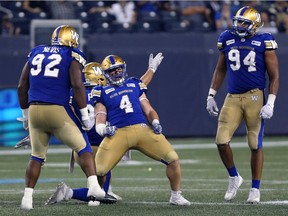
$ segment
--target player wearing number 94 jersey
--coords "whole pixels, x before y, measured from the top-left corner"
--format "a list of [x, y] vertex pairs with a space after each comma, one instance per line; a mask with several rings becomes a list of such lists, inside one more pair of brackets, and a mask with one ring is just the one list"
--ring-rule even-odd
[[[40, 45], [31, 50], [26, 63], [23, 68], [18, 86], [18, 96], [23, 115], [22, 121], [25, 129], [29, 129], [32, 149], [31, 158], [27, 167], [26, 174], [26, 186], [21, 204], [22, 209], [29, 210], [33, 208], [33, 202], [32, 195], [37, 182], [40, 175], [41, 167], [45, 160], [48, 149], [48, 144], [49, 138], [53, 135], [76, 152], [83, 162], [80, 165], [87, 177], [87, 184], [89, 187], [87, 196], [92, 205], [96, 199], [104, 199], [105, 193], [98, 184], [91, 147], [86, 133], [82, 128], [89, 130], [93, 125], [90, 120], [88, 115], [84, 85], [82, 81], [82, 69], [85, 63], [85, 55], [77, 48], [79, 44], [79, 36], [75, 29], [69, 26], [64, 25], [56, 28], [52, 35], [51, 45]], [[73, 90], [75, 99], [80, 110], [82, 123], [76, 116], [69, 105], [71, 87]]]
[[[251, 166], [252, 178], [251, 187], [247, 201], [249, 203], [256, 203], [260, 201], [260, 182], [262, 174], [263, 163], [262, 140], [264, 129], [264, 119], [269, 119], [273, 116], [274, 103], [279, 87], [279, 73], [277, 57], [275, 51], [278, 47], [274, 37], [269, 33], [256, 33], [263, 26], [260, 15], [254, 8], [248, 7], [242, 7], [236, 14], [233, 19], [233, 30], [224, 31], [220, 36], [218, 40], [219, 58], [213, 76], [207, 99], [207, 110], [211, 116], [218, 116], [218, 108], [214, 99], [215, 94], [220, 87], [227, 72], [228, 75], [228, 92], [218, 120], [218, 126], [216, 138], [216, 142], [221, 159], [227, 170], [229, 175], [229, 185], [226, 193], [224, 199], [228, 201], [232, 200], [236, 195], [238, 188], [242, 185], [243, 179], [239, 174], [234, 163], [233, 156], [230, 146], [231, 138], [241, 122], [244, 119], [247, 131], [247, 138], [251, 153]], [[266, 71], [269, 78], [269, 86], [268, 90], [269, 94], [267, 101], [265, 100], [264, 93], [266, 86]]]

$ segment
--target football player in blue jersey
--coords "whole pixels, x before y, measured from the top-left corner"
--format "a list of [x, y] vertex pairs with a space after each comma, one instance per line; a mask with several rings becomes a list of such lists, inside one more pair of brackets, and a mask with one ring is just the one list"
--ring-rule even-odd
[[[236, 195], [238, 189], [243, 182], [243, 178], [239, 174], [234, 163], [233, 154], [230, 146], [230, 142], [236, 129], [237, 129], [243, 118], [246, 126], [248, 144], [251, 150], [251, 165], [252, 183], [248, 198], [246, 203], [256, 203], [260, 202], [260, 182], [262, 174], [263, 164], [263, 156], [262, 145], [264, 130], [264, 119], [270, 119], [273, 115], [274, 103], [278, 92], [279, 84], [279, 74], [278, 59], [275, 51], [278, 46], [273, 36], [269, 33], [256, 33], [263, 26], [260, 15], [253, 7], [243, 7], [237, 11], [233, 19], [233, 29], [224, 31], [220, 36], [218, 40], [219, 58], [213, 75], [211, 84], [207, 99], [207, 110], [211, 116], [218, 116], [218, 108], [214, 98], [223, 81], [227, 72], [228, 75], [228, 93], [226, 97], [218, 119], [218, 125], [216, 137], [216, 142], [220, 157], [229, 174], [229, 185], [224, 197], [226, 201], [232, 200]], [[269, 79], [268, 93], [269, 92], [267, 101], [264, 92], [266, 87], [266, 71]]]
[[[26, 170], [26, 186], [21, 203], [21, 208], [27, 210], [33, 209], [33, 194], [34, 188], [40, 175], [41, 167], [45, 161], [48, 148], [48, 141], [52, 134], [72, 149], [77, 152], [80, 159], [81, 167], [87, 177], [89, 204], [93, 205], [96, 199], [103, 199], [106, 193], [101, 188], [98, 183], [91, 147], [85, 130], [89, 130], [95, 124], [89, 117], [86, 101], [85, 90], [82, 79], [82, 69], [86, 62], [84, 53], [77, 48], [79, 44], [79, 35], [75, 29], [66, 25], [56, 27], [52, 35], [51, 45], [41, 45], [34, 48], [30, 51], [27, 61], [23, 68], [18, 85], [18, 96], [23, 116], [22, 120], [24, 129], [29, 129], [32, 149], [31, 157]], [[82, 122], [76, 117], [69, 104], [71, 87], [72, 88], [75, 100], [80, 110]]]
[[[96, 86], [107, 86], [107, 81], [102, 71], [100, 63], [95, 62], [91, 62], [86, 64], [83, 70], [84, 78], [84, 83], [86, 90], [87, 107], [91, 116], [95, 119], [94, 112], [94, 108], [92, 103], [91, 92], [92, 88]], [[74, 188], [72, 189], [62, 182], [56, 187], [56, 190], [44, 204], [48, 205], [60, 202], [64, 200], [75, 199], [83, 201], [88, 201], [87, 196], [88, 188]], [[143, 76], [140, 79], [147, 85], [150, 83], [158, 67], [161, 63], [164, 57], [163, 57], [162, 53], [158, 53], [154, 58], [152, 53], [149, 57], [149, 65], [147, 70]], [[103, 187], [104, 191], [108, 194], [107, 199], [101, 201], [104, 203], [114, 203], [115, 201], [122, 200], [121, 197], [113, 193], [111, 187], [110, 183], [111, 179], [111, 172], [110, 170], [105, 174], [106, 178]], [[89, 140], [92, 146], [93, 152], [94, 157], [103, 138], [96, 131], [94, 126], [92, 129], [87, 132]], [[72, 165], [74, 160], [79, 164], [79, 159], [78, 155], [73, 152], [71, 156], [72, 160]], [[80, 114], [72, 95], [71, 100], [72, 107], [75, 107], [76, 114]], [[70, 170], [74, 168], [71, 167], [71, 160], [70, 163]], [[116, 200], [112, 198], [115, 196]]]
[[[170, 182], [171, 192], [170, 203], [176, 205], [190, 205], [191, 203], [183, 197], [180, 190], [181, 184], [181, 170], [178, 156], [172, 146], [162, 133], [162, 129], [157, 112], [151, 106], [146, 96], [147, 87], [142, 81], [136, 78], [127, 78], [126, 67], [126, 63], [119, 56], [113, 55], [109, 55], [102, 61], [101, 66], [105, 76], [109, 83], [108, 86], [95, 87], [91, 92], [92, 100], [95, 105], [96, 131], [100, 135], [105, 137], [100, 145], [96, 154], [96, 171], [99, 178], [99, 183], [104, 182], [104, 177], [106, 173], [114, 168], [128, 150], [133, 149], [140, 151], [147, 156], [166, 165], [166, 174]], [[148, 125], [152, 124], [152, 128]]]

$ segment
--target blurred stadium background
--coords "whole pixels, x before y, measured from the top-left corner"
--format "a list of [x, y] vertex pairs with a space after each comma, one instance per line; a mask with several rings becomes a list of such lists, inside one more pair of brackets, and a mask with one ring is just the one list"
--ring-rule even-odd
[[[52, 30], [57, 26], [63, 24], [69, 24], [76, 27], [81, 34], [81, 47], [86, 54], [88, 61], [97, 61], [101, 62], [104, 57], [110, 54], [120, 55], [126, 61], [129, 75], [139, 77], [146, 71], [148, 64], [148, 57], [150, 53], [163, 52], [165, 58], [149, 87], [149, 99], [159, 113], [164, 130], [164, 134], [168, 137], [212, 137], [216, 134], [217, 120], [209, 116], [206, 110], [206, 98], [211, 78], [217, 59], [218, 54], [216, 43], [221, 29], [215, 27], [217, 18], [216, 14], [221, 14], [224, 5], [229, 5], [231, 16], [243, 5], [252, 5], [260, 11], [269, 14], [268, 24], [278, 31], [275, 36], [279, 46], [278, 53], [281, 78], [279, 94], [276, 101], [275, 113], [272, 119], [267, 121], [265, 129], [265, 136], [286, 136], [288, 132], [288, 118], [285, 118], [287, 111], [288, 76], [285, 72], [288, 52], [287, 34], [285, 34], [285, 26], [278, 24], [278, 14], [287, 15], [287, 1], [224, 1], [194, 1], [188, 2], [176, 1], [164, 1], [158, 2], [142, 1], [147, 3], [146, 8], [138, 2], [134, 2], [137, 15], [137, 22], [133, 24], [131, 28], [116, 22], [114, 17], [102, 9], [112, 7], [113, 1], [69, 1], [65, 3], [74, 5], [72, 19], [53, 19], [51, 10], [44, 11], [33, 14], [23, 7], [24, 1], [0, 1], [0, 18], [8, 17], [15, 27], [21, 28], [20, 35], [6, 35], [2, 32], [0, 39], [0, 67], [2, 72], [0, 82], [0, 145], [12, 146], [28, 133], [22, 129], [21, 123], [16, 121], [16, 117], [22, 115], [18, 102], [16, 89], [21, 71], [31, 47], [41, 44], [49, 44]], [[184, 9], [199, 8], [210, 10], [212, 21], [200, 14], [183, 16]], [[226, 92], [226, 87], [224, 84], [216, 97], [219, 106], [221, 106]], [[243, 125], [236, 132], [237, 137], [245, 134], [245, 129]], [[90, 13], [92, 7], [100, 8], [102, 12]], [[44, 1], [28, 1], [32, 5], [41, 2], [42, 5]], [[183, 25], [190, 18], [189, 25]], [[173, 7], [172, 2], [177, 3]], [[168, 2], [168, 6], [163, 6]]]

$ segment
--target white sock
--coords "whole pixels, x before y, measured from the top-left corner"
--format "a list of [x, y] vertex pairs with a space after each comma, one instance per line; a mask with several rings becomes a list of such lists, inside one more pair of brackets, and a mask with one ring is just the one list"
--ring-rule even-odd
[[24, 196], [27, 197], [32, 197], [34, 190], [35, 189], [26, 187], [24, 191]]
[[73, 191], [70, 187], [67, 192], [66, 197], [67, 199], [71, 199], [73, 195]]
[[93, 176], [89, 176], [87, 179], [87, 186], [89, 189], [91, 185], [92, 186], [95, 185], [93, 186], [99, 185], [98, 180], [96, 176], [97, 175], [91, 175]]

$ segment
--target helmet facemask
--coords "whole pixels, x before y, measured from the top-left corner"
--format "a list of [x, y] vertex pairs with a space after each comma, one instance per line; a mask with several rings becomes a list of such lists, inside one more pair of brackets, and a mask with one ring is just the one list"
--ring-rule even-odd
[[123, 60], [123, 59], [118, 56], [114, 55], [110, 55], [106, 57], [105, 57], [101, 64], [101, 67], [104, 72], [104, 74], [106, 78], [110, 84], [115, 85], [122, 86], [124, 83], [127, 77], [126, 68], [126, 64]]
[[260, 15], [254, 8], [248, 7], [244, 7], [240, 9], [239, 9], [235, 16], [233, 18], [233, 27], [234, 31], [238, 36], [242, 38], [245, 37], [249, 37], [255, 35], [258, 31], [263, 25]]
[[104, 71], [104, 74], [106, 78], [109, 82], [111, 84], [121, 86], [123, 85], [125, 81], [127, 76], [126, 71], [126, 65], [122, 64], [124, 65], [118, 65], [115, 67], [110, 68]]

